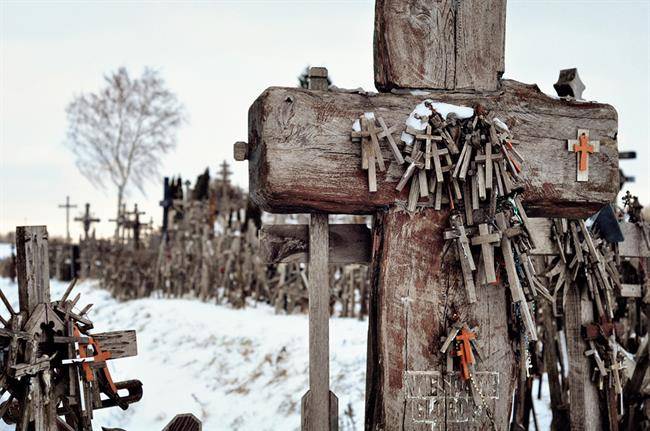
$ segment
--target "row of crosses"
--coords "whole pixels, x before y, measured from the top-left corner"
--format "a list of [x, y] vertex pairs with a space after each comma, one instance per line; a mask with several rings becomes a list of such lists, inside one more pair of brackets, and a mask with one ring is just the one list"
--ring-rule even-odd
[[[87, 240], [89, 239], [89, 234], [92, 223], [97, 223], [101, 220], [91, 215], [90, 208], [90, 204], [86, 202], [85, 207], [85, 212], [82, 214], [74, 218], [74, 221], [80, 222], [82, 225], [84, 233], [84, 239]], [[58, 208], [62, 208], [66, 210], [66, 240], [68, 243], [71, 241], [70, 228], [70, 210], [78, 207], [76, 204], [70, 204], [70, 197], [66, 195], [66, 200], [64, 204], [60, 204]]]
[[140, 216], [146, 214], [145, 212], [138, 209], [137, 203], [135, 203], [132, 211], [128, 211], [125, 204], [122, 205], [118, 217], [114, 219], [109, 219], [109, 222], [113, 222], [116, 223], [116, 232], [118, 236], [117, 238], [123, 241], [126, 239], [132, 239], [134, 248], [137, 249], [140, 247], [141, 230], [145, 229], [151, 231], [153, 224], [153, 219], [150, 220], [149, 224], [145, 224], [140, 221]]

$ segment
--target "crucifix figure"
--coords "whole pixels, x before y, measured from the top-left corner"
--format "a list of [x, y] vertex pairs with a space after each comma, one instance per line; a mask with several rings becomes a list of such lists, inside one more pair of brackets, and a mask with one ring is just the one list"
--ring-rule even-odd
[[71, 240], [69, 225], [70, 217], [70, 209], [76, 208], [78, 206], [75, 204], [70, 204], [70, 200], [69, 196], [66, 196], [66, 200], [65, 204], [59, 204], [59, 208], [65, 208], [66, 212], [66, 241], [69, 243]]
[[[425, 0], [377, 0], [375, 11], [375, 84], [381, 93], [371, 95], [357, 92], [270, 87], [262, 93], [249, 109], [249, 133], [247, 149], [237, 151], [249, 160], [250, 198], [264, 210], [274, 213], [373, 214], [371, 286], [365, 430], [416, 431], [426, 429], [484, 429], [490, 426], [488, 415], [474, 415], [466, 406], [474, 401], [467, 387], [451, 387], [443, 382], [445, 360], [437, 344], [448, 332], [451, 309], [456, 311], [459, 320], [479, 326], [484, 356], [476, 371], [478, 385], [498, 429], [507, 429], [518, 368], [512, 343], [506, 330], [512, 304], [502, 283], [476, 287], [476, 303], [469, 302], [460, 265], [443, 258], [444, 236], [452, 210], [424, 207], [408, 214], [402, 206], [408, 192], [394, 189], [408, 166], [395, 163], [385, 147], [383, 156], [390, 161], [375, 193], [367, 193], [367, 178], [362, 168], [358, 146], [350, 140], [350, 124], [366, 112], [380, 114], [388, 124], [403, 124], [423, 98], [464, 107], [480, 105], [507, 124], [527, 167], [519, 173], [522, 203], [531, 217], [587, 217], [614, 199], [618, 191], [617, 112], [609, 105], [553, 99], [543, 94], [536, 86], [503, 79], [506, 0], [473, 0], [433, 2]], [[587, 183], [561, 182], [561, 174], [567, 170], [567, 161], [556, 156], [566, 145], [566, 131], [587, 127], [594, 138], [600, 139], [603, 156], [592, 161], [593, 178]], [[517, 302], [526, 310], [526, 298], [517, 292]], [[479, 211], [474, 211], [474, 223], [482, 223]], [[328, 430], [326, 423], [319, 426], [304, 429]]]
[[91, 224], [96, 222], [100, 222], [100, 219], [92, 217], [90, 211], [90, 204], [86, 202], [85, 207], [85, 213], [81, 216], [75, 217], [74, 221], [82, 222], [84, 233], [84, 239], [88, 241]]
[[589, 129], [578, 129], [578, 139], [568, 139], [568, 150], [576, 153], [577, 163], [577, 171], [576, 180], [579, 182], [586, 182], [589, 178], [589, 154], [597, 153], [600, 152], [600, 141], [596, 140], [589, 140]]

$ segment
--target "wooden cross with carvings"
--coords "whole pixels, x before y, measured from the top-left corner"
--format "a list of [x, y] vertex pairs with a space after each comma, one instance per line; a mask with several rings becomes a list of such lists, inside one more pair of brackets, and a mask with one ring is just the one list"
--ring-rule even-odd
[[[365, 112], [374, 112], [390, 124], [401, 124], [424, 98], [464, 106], [481, 105], [508, 125], [526, 164], [520, 175], [524, 187], [523, 202], [530, 216], [578, 218], [588, 216], [613, 200], [618, 192], [617, 113], [611, 106], [557, 99], [544, 95], [537, 86], [503, 79], [506, 0], [425, 1], [377, 0], [375, 18], [375, 82], [380, 94], [338, 90], [271, 87], [264, 91], [250, 108], [248, 144], [237, 143], [236, 156], [249, 159], [250, 198], [264, 210], [277, 213], [309, 213], [324, 221], [324, 214], [373, 214], [371, 288], [365, 421], [367, 430], [467, 429], [468, 424], [481, 429], [490, 425], [485, 415], [475, 415], [469, 391], [444, 383], [444, 355], [438, 351], [439, 340], [446, 335], [452, 310], [463, 321], [480, 328], [483, 357], [476, 379], [488, 402], [497, 429], [507, 429], [516, 377], [515, 354], [507, 332], [510, 301], [502, 284], [476, 287], [477, 301], [471, 305], [462, 286], [461, 268], [443, 268], [442, 250], [450, 213], [427, 208], [408, 214], [396, 201], [405, 199], [405, 193], [394, 190], [405, 168], [392, 161], [377, 178], [377, 192], [368, 193], [359, 147], [350, 140], [350, 124]], [[590, 166], [592, 174], [588, 182], [576, 183], [571, 160], [557, 156], [579, 129], [589, 129], [592, 139], [600, 140], [601, 154]], [[328, 382], [321, 380], [320, 398], [325, 406], [318, 417], [309, 417], [305, 429], [331, 430], [326, 401]], [[301, 255], [307, 252], [305, 242], [312, 248], [325, 246], [306, 241], [304, 227], [297, 226], [292, 236], [303, 236]], [[355, 244], [342, 238], [345, 250], [330, 249], [329, 256], [359, 255], [348, 251]], [[310, 367], [327, 363], [328, 357], [319, 357]], [[319, 316], [319, 325], [327, 326], [326, 317]], [[410, 89], [425, 89], [425, 96]], [[275, 244], [293, 245], [278, 239]], [[312, 284], [310, 291], [323, 288]], [[276, 257], [287, 252], [275, 250]]]
[[87, 317], [91, 304], [76, 312], [75, 308], [80, 298], [79, 293], [72, 300], [70, 294], [75, 284], [74, 280], [59, 301], [50, 298], [48, 251], [48, 234], [45, 226], [25, 226], [16, 228], [16, 243], [19, 309], [15, 311], [1, 290], [0, 298], [11, 315], [8, 319], [0, 317], [0, 343], [7, 352], [3, 359], [3, 373], [0, 382], [0, 391], [10, 395], [0, 406], [0, 415], [7, 423], [16, 423], [16, 431], [41, 430], [45, 431], [62, 430], [92, 431], [93, 410], [116, 406], [126, 409], [129, 405], [142, 397], [142, 383], [136, 380], [113, 382], [105, 360], [136, 356], [137, 352], [136, 331], [122, 331], [88, 334], [94, 325]]

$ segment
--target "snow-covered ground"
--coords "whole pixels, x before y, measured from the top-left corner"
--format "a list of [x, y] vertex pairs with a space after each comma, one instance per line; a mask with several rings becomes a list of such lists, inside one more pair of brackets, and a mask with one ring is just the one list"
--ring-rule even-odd
[[[88, 281], [79, 284], [74, 291], [83, 293], [78, 307], [93, 303], [90, 315], [98, 331], [136, 329], [138, 338], [139, 356], [109, 362], [115, 380], [140, 379], [144, 386], [144, 398], [126, 411], [114, 408], [96, 412], [95, 429], [99, 431], [102, 426], [121, 427], [129, 431], [159, 431], [177, 413], [192, 412], [203, 421], [205, 430], [299, 430], [300, 400], [308, 385], [308, 321], [305, 315], [286, 316], [274, 314], [272, 308], [260, 305], [242, 310], [188, 299], [146, 299], [118, 302], [107, 292], [98, 288], [96, 282]], [[330, 337], [332, 388], [339, 398], [341, 430], [363, 430], [367, 321], [336, 318], [330, 321]], [[548, 385], [545, 379], [541, 400], [534, 400], [540, 430], [550, 430], [550, 420]], [[17, 286], [0, 277], [0, 286], [17, 308]], [[67, 284], [51, 281], [52, 298], [60, 298]], [[0, 243], [0, 258], [9, 254], [10, 246]], [[0, 425], [0, 430], [13, 430], [14, 426]], [[537, 381], [533, 387], [533, 394], [537, 394]], [[7, 315], [0, 305], [0, 314]]]
[[[177, 413], [191, 412], [201, 419], [206, 430], [298, 430], [300, 423], [300, 398], [308, 386], [308, 323], [306, 315], [282, 316], [274, 314], [272, 308], [264, 306], [242, 310], [191, 300], [143, 299], [119, 303], [93, 282], [84, 282], [74, 289], [83, 294], [79, 306], [94, 303], [90, 315], [98, 331], [136, 329], [138, 338], [139, 356], [110, 361], [111, 372], [115, 380], [139, 379], [143, 382], [144, 398], [126, 411], [114, 408], [96, 412], [95, 429], [100, 431], [102, 426], [121, 427], [130, 431], [159, 431]], [[333, 391], [338, 395], [342, 430], [363, 430], [367, 322], [338, 318], [331, 321], [331, 370]], [[17, 306], [17, 287], [5, 279], [0, 279], [0, 286]], [[59, 298], [65, 289], [65, 283], [51, 281], [52, 298]], [[344, 414], [350, 409], [354, 416]]]
[[12, 245], [9, 243], [0, 243], [0, 259], [7, 257], [11, 255], [11, 251]]

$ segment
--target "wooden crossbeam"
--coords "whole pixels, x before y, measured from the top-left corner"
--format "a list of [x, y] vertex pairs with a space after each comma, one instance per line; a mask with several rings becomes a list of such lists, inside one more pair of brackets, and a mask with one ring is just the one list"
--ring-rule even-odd
[[[576, 218], [588, 216], [615, 199], [618, 192], [618, 154], [615, 138], [617, 131], [617, 113], [610, 105], [552, 99], [535, 87], [504, 79], [499, 93], [477, 94], [440, 92], [423, 96], [388, 94], [367, 95], [350, 92], [320, 91], [317, 98], [309, 90], [273, 87], [266, 90], [254, 103], [249, 111], [249, 136], [248, 155], [250, 175], [250, 197], [265, 210], [276, 213], [324, 212], [346, 214], [371, 214], [395, 203], [396, 199], [405, 197], [394, 189], [404, 170], [393, 161], [388, 148], [382, 149], [387, 160], [392, 160], [386, 171], [377, 173], [377, 193], [368, 193], [367, 174], [361, 168], [361, 150], [350, 138], [350, 123], [365, 112], [380, 112], [387, 124], [402, 124], [411, 112], [425, 97], [457, 105], [470, 106], [480, 103], [493, 115], [517, 125], [512, 128], [513, 137], [521, 142], [516, 149], [526, 161], [525, 169], [520, 174], [525, 185], [524, 202], [531, 216]], [[578, 126], [590, 129], [591, 139], [601, 140], [601, 154], [590, 162], [590, 181], [583, 183], [574, 182], [575, 159], [557, 156], [565, 151], [567, 139], [574, 138]], [[324, 109], [329, 106], [344, 106], [346, 109]]]
[[110, 353], [110, 359], [116, 359], [128, 357], [132, 357], [137, 355], [137, 339], [135, 330], [127, 330], [123, 331], [117, 331], [93, 334], [92, 336], [98, 343], [104, 352]]
[[[260, 231], [260, 256], [263, 261], [269, 264], [296, 262], [305, 263], [309, 261], [309, 234], [308, 225], [297, 225], [264, 225]], [[369, 264], [371, 257], [372, 240], [370, 230], [366, 225], [358, 224], [331, 224], [329, 230], [329, 263], [334, 264], [350, 264], [354, 263]]]
[[[261, 228], [260, 235], [261, 248], [260, 253], [263, 261], [270, 264], [289, 262], [297, 262], [306, 263], [309, 259], [308, 225], [268, 225]], [[371, 231], [366, 225], [358, 224], [332, 224], [329, 230], [329, 258], [331, 264], [350, 264], [355, 263], [370, 264], [372, 255], [372, 244]], [[559, 255], [556, 242], [552, 239], [551, 232], [552, 220], [544, 218], [529, 218], [530, 225], [533, 233], [537, 247], [532, 250], [530, 255]], [[619, 253], [621, 257], [650, 257], [650, 251], [645, 244], [641, 228], [635, 224], [627, 223], [620, 224], [626, 240], [619, 244]]]
[[[619, 255], [622, 257], [650, 257], [650, 252], [643, 238], [643, 233], [642, 228], [633, 223], [621, 222], [619, 225], [626, 241], [619, 243]], [[556, 243], [551, 235], [552, 220], [544, 218], [530, 218], [531, 231], [535, 237], [535, 243], [536, 247], [531, 251], [531, 255], [558, 255], [559, 251]]]

